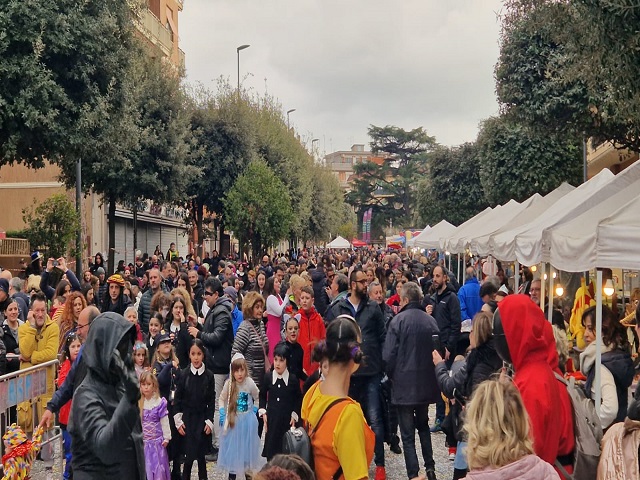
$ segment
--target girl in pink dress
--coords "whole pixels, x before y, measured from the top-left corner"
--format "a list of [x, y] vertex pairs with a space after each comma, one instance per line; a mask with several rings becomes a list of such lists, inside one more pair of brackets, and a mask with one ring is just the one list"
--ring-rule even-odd
[[[269, 341], [269, 345], [277, 345], [282, 339], [282, 317], [285, 309], [289, 302], [288, 294], [283, 301], [280, 295], [281, 283], [279, 277], [275, 273], [272, 277], [268, 278], [265, 287], [266, 306], [265, 310], [266, 320], [266, 333]], [[271, 363], [273, 363], [273, 349], [269, 350], [268, 357]]]

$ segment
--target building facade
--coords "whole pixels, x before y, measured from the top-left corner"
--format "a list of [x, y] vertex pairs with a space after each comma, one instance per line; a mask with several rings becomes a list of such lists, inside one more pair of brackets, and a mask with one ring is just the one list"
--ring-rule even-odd
[[[40, 203], [56, 193], [66, 193], [71, 201], [75, 201], [75, 191], [67, 190], [59, 180], [60, 171], [57, 166], [50, 164], [39, 170], [30, 169], [23, 165], [6, 165], [0, 168], [0, 204], [9, 205], [2, 215], [2, 227], [7, 231], [20, 231], [26, 226], [22, 218], [22, 210], [32, 205]], [[114, 251], [108, 252], [108, 233], [107, 210], [102, 204], [102, 197], [91, 192], [82, 201], [82, 217], [83, 239], [87, 249], [85, 261], [99, 251], [106, 257], [113, 255], [116, 264], [121, 259], [128, 263], [134, 261], [133, 218], [131, 206], [118, 205], [116, 211], [116, 242]], [[153, 57], [166, 59], [180, 72], [184, 69], [185, 55], [178, 45], [179, 24], [178, 17], [183, 8], [183, 0], [148, 0], [147, 7], [142, 9], [134, 20], [136, 31], [148, 47], [148, 54]], [[189, 240], [183, 217], [183, 212], [178, 209], [155, 204], [150, 201], [139, 204], [137, 219], [137, 248], [143, 252], [152, 253], [157, 244], [165, 254], [171, 242], [175, 242], [179, 251], [184, 257], [189, 249]]]

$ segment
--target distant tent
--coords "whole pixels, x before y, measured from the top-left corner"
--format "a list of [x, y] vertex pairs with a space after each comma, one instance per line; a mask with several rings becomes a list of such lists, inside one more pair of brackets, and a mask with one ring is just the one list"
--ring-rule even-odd
[[357, 248], [366, 247], [367, 245], [367, 243], [361, 240], [354, 238], [351, 243], [353, 246], [353, 247]]
[[328, 248], [339, 249], [343, 249], [350, 248], [350, 244], [349, 241], [344, 238], [340, 236], [337, 237], [325, 246]]

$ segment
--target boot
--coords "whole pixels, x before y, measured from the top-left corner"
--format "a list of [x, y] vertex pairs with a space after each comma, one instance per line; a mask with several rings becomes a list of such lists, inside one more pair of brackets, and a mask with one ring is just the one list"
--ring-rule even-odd
[[396, 454], [401, 454], [402, 452], [400, 445], [400, 440], [398, 436], [396, 435], [392, 435], [392, 436], [389, 443], [391, 452], [395, 453]]
[[452, 480], [458, 480], [466, 478], [467, 469], [454, 469], [453, 478]]

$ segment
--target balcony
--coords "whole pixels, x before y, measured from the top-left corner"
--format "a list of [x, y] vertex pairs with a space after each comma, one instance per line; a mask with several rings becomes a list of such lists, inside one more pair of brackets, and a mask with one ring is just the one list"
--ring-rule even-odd
[[598, 142], [590, 141], [588, 144], [587, 156], [588, 176], [590, 178], [605, 168], [609, 168], [615, 173], [627, 167], [629, 164], [638, 159], [638, 154], [624, 149], [617, 149], [610, 141]]
[[186, 69], [186, 58], [184, 50], [178, 49], [179, 60], [178, 63], [179, 68], [183, 71]]
[[162, 25], [159, 19], [149, 10], [145, 8], [141, 10], [139, 15], [134, 21], [139, 31], [153, 44], [160, 48], [166, 56], [170, 56], [173, 50], [173, 34], [169, 29]]

